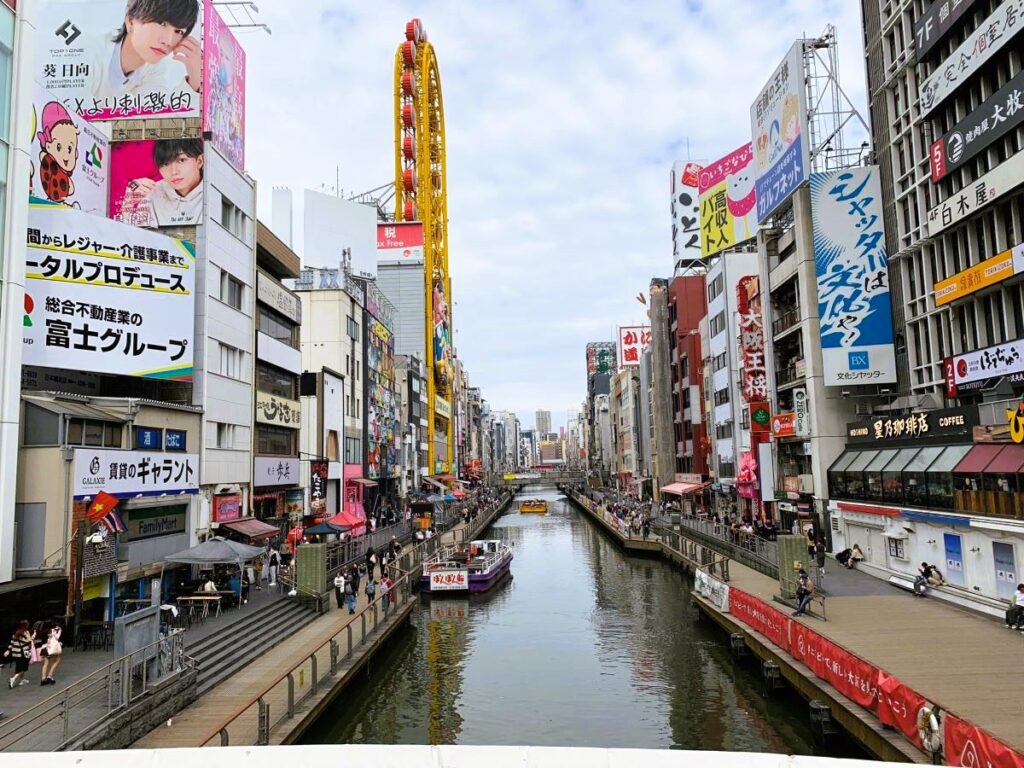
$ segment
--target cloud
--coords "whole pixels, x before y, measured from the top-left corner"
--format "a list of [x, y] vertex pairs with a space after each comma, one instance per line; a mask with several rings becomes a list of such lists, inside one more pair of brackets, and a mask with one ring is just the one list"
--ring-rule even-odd
[[270, 187], [315, 188], [335, 185], [336, 170], [345, 192], [361, 192], [391, 181], [393, 174], [393, 58], [407, 19], [420, 14], [438, 54], [443, 86], [447, 142], [450, 263], [454, 288], [456, 345], [471, 377], [494, 408], [515, 410], [527, 425], [538, 407], [558, 414], [577, 407], [585, 395], [584, 345], [591, 340], [610, 340], [616, 326], [638, 322], [644, 313], [633, 297], [655, 277], [672, 275], [668, 178], [673, 160], [717, 158], [749, 139], [749, 103], [797, 37], [819, 35], [830, 22], [838, 27], [844, 88], [864, 114], [864, 71], [858, 4], [844, 0], [791, 0], [767, 5], [761, 0], [623, 3], [535, 0], [501, 4], [440, 0], [426, 6], [401, 1], [339, 5], [335, 0], [261, 2], [259, 18], [274, 31], [241, 35], [248, 54], [248, 167], [260, 185], [260, 217], [270, 221]]

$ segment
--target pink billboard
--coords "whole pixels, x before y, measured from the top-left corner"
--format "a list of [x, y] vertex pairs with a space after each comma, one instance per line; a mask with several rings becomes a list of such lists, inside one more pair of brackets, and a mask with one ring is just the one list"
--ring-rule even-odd
[[130, 225], [150, 228], [195, 225], [201, 223], [203, 212], [203, 142], [197, 139], [169, 139], [120, 142], [111, 144], [109, 217]]
[[211, 0], [205, 0], [204, 16], [206, 21], [204, 55], [204, 81], [208, 84], [203, 93], [203, 131], [208, 133], [213, 144], [236, 169], [244, 170], [245, 96], [245, 52], [212, 5]]

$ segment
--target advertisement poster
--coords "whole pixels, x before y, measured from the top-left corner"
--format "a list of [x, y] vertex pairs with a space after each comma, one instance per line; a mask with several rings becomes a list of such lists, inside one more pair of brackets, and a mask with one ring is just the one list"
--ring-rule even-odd
[[1017, 384], [1024, 380], [1024, 338], [1011, 341], [962, 354], [948, 359], [947, 388], [952, 397], [980, 389], [1002, 377], [1007, 377], [1010, 383]]
[[445, 395], [449, 393], [452, 382], [452, 367], [451, 354], [452, 344], [449, 317], [449, 306], [442, 279], [433, 280], [432, 299], [433, 356], [433, 373], [436, 387], [438, 394]]
[[1024, 244], [1019, 244], [958, 273], [934, 285], [936, 306], [941, 306], [1003, 281], [1016, 275], [1024, 273]]
[[651, 338], [651, 331], [649, 326], [628, 326], [619, 328], [619, 368], [639, 366], [640, 357], [650, 344]]
[[700, 171], [698, 187], [700, 211], [700, 248], [702, 257], [707, 258], [757, 236], [756, 194], [754, 181], [753, 146], [749, 143], [708, 165]]
[[245, 52], [213, 6], [212, 0], [204, 0], [204, 59], [203, 82], [208, 85], [203, 91], [203, 130], [211, 135], [209, 140], [236, 169], [244, 171], [246, 61]]
[[1015, 553], [1014, 544], [1007, 542], [992, 542], [993, 557], [996, 580], [997, 592], [1000, 598], [1009, 600], [1014, 597], [1017, 581], [1017, 571], [1015, 561]]
[[166, 139], [120, 142], [113, 144], [111, 162], [109, 214], [111, 218], [133, 226], [147, 228], [193, 226], [202, 222], [204, 200], [203, 189], [203, 142], [198, 139]]
[[823, 381], [826, 386], [892, 383], [897, 380], [888, 266], [889, 261], [882, 222], [882, 199], [877, 165], [812, 174], [810, 189], [819, 312], [819, 322], [824, 372]]
[[377, 224], [377, 256], [379, 261], [389, 263], [406, 263], [419, 264], [424, 262], [424, 231], [422, 222], [390, 222]]
[[30, 195], [100, 216], [107, 216], [110, 161], [110, 143], [103, 132], [66, 108], [55, 96], [38, 84], [34, 84], [31, 128]]
[[137, 18], [126, 17], [126, 0], [39, 0], [36, 68], [33, 75], [69, 109], [90, 121], [158, 117], [200, 117], [203, 68], [201, 0], [146, 3], [146, 13]]
[[327, 500], [327, 486], [329, 470], [328, 461], [310, 461], [311, 478], [309, 495], [310, 499], [310, 515], [319, 516], [326, 514]]
[[23, 321], [23, 364], [93, 372], [184, 381], [192, 381], [195, 254], [192, 244], [32, 198], [28, 218], [26, 261], [25, 315]]
[[74, 452], [73, 481], [73, 494], [76, 499], [94, 496], [101, 491], [119, 498], [132, 497], [138, 495], [150, 496], [162, 494], [199, 493], [199, 458], [197, 454], [169, 454], [150, 451], [136, 451], [108, 449], [76, 448]]
[[756, 164], [755, 182], [757, 215], [758, 222], [763, 222], [809, 177], [810, 165], [806, 91], [803, 58], [803, 43], [796, 42], [760, 92], [750, 109], [751, 130]]
[[599, 373], [613, 373], [617, 371], [616, 345], [612, 342], [591, 342], [586, 345], [587, 375]]
[[672, 224], [672, 235], [674, 263], [691, 259], [695, 260], [701, 258], [701, 242], [699, 224], [698, 176], [702, 167], [701, 163], [677, 161], [673, 165], [670, 181]]

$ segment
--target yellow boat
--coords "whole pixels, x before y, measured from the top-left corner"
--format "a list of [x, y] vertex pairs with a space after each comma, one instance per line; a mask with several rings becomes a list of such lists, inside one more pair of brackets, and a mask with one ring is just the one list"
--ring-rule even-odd
[[519, 503], [519, 509], [520, 513], [546, 513], [548, 508], [546, 500], [540, 499], [527, 499], [529, 500], [524, 500]]

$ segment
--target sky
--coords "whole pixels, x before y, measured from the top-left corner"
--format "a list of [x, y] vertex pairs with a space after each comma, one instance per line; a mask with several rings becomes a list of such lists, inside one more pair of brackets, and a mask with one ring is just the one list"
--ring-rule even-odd
[[586, 394], [585, 344], [615, 338], [616, 326], [645, 323], [645, 308], [634, 298], [656, 277], [672, 277], [669, 177], [673, 160], [716, 160], [750, 139], [749, 104], [797, 37], [818, 37], [830, 23], [837, 27], [842, 87], [867, 121], [859, 3], [854, 0], [693, 0], [629, 2], [574, 0], [518, 0], [514, 3], [344, 1], [340, 0], [259, 0], [255, 18], [273, 31], [237, 31], [247, 53], [247, 170], [258, 182], [258, 215], [270, 224], [272, 186], [289, 186], [295, 191], [335, 187], [336, 174], [345, 195], [366, 191], [394, 180], [393, 57], [409, 18], [421, 18], [437, 54], [442, 82], [446, 123], [450, 270], [452, 275], [454, 343], [474, 385], [496, 410], [515, 410], [524, 427], [532, 427], [536, 408], [551, 410], [554, 429], [565, 423], [567, 412], [578, 410]]

